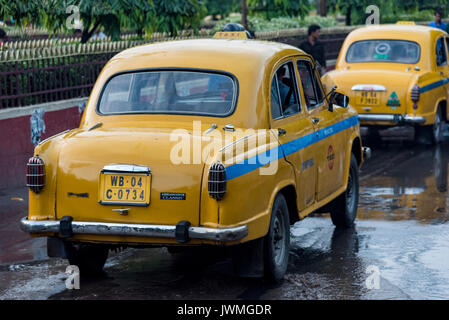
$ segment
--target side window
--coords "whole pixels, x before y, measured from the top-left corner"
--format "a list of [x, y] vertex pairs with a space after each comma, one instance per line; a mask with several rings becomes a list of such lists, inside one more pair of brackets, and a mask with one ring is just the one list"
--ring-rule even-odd
[[271, 110], [273, 119], [277, 119], [282, 117], [281, 107], [280, 102], [278, 89], [277, 82], [277, 78], [276, 73], [272, 80], [271, 91]]
[[271, 90], [271, 103], [272, 117], [275, 119], [282, 117], [287, 117], [296, 114], [300, 112], [300, 106], [298, 96], [294, 66], [292, 62], [287, 62], [278, 68], [272, 81]]
[[438, 39], [436, 46], [436, 56], [437, 66], [441, 66], [447, 64], [447, 55], [445, 45], [443, 39], [443, 37], [442, 37]]
[[307, 107], [308, 109], [312, 109], [319, 105], [323, 102], [324, 98], [324, 94], [321, 87], [318, 79], [312, 67], [311, 61], [303, 60], [298, 60], [297, 63], [299, 73], [301, 82], [303, 89]]
[[315, 70], [314, 74], [313, 72], [314, 88], [315, 86], [317, 96], [318, 104], [321, 104], [324, 100], [325, 94], [324, 96], [323, 90], [321, 86], [321, 80], [319, 75], [317, 75], [318, 70]]

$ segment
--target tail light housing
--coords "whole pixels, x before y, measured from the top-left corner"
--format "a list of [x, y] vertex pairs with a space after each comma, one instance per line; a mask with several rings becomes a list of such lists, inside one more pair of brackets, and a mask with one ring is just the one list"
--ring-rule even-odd
[[215, 199], [218, 201], [223, 199], [226, 193], [226, 169], [222, 163], [218, 162], [213, 164], [212, 164], [209, 170], [208, 190], [210, 197]]
[[417, 85], [416, 85], [412, 88], [411, 93], [411, 100], [413, 101], [414, 105], [413, 104], [414, 109], [417, 109], [417, 104], [420, 99], [420, 87]]
[[38, 193], [44, 188], [45, 184], [45, 166], [43, 161], [40, 157], [36, 156], [29, 159], [27, 166], [27, 187], [34, 192]]

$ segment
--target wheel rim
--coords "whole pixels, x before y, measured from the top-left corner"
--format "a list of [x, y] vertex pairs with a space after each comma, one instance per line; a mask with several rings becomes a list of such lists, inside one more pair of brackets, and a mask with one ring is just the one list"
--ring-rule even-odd
[[347, 208], [349, 212], [353, 212], [354, 207], [355, 203], [355, 191], [354, 182], [353, 171], [351, 168], [348, 180], [348, 186], [346, 192], [346, 202]]
[[272, 240], [272, 249], [275, 265], [281, 265], [285, 255], [285, 225], [283, 220], [283, 216], [281, 210], [277, 210], [275, 218], [273, 222], [273, 228], [274, 230]]
[[442, 128], [442, 124], [440, 114], [440, 112], [437, 112], [433, 128], [433, 132], [435, 140], [437, 141], [441, 140], [440, 139]]

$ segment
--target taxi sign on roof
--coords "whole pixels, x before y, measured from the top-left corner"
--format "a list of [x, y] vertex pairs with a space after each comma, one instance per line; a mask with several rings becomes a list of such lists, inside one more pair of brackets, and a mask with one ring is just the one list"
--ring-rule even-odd
[[413, 21], [399, 21], [395, 24], [400, 25], [415, 25], [415, 22]]
[[213, 37], [213, 38], [218, 39], [229, 39], [240, 40], [244, 40], [248, 39], [247, 33], [244, 31], [236, 32], [238, 31], [229, 31], [231, 32], [225, 31], [227, 32], [217, 32]]

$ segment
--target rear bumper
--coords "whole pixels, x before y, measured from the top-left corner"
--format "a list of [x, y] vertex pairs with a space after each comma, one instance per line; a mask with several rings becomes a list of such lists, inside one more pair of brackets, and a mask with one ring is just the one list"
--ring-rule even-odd
[[358, 117], [360, 122], [387, 122], [397, 124], [422, 124], [426, 122], [426, 118], [425, 117], [405, 115], [395, 114], [359, 114]]
[[204, 239], [222, 242], [228, 242], [240, 240], [248, 235], [248, 229], [247, 225], [230, 228], [217, 228], [191, 227], [187, 221], [179, 222], [176, 226], [166, 225], [130, 224], [116, 223], [93, 222], [73, 221], [70, 219], [53, 220], [31, 221], [26, 217], [21, 220], [21, 228], [24, 232], [33, 233], [60, 233], [62, 237], [70, 237], [77, 234], [107, 235], [164, 238], [170, 238], [175, 239], [181, 243], [187, 242], [191, 239]]

